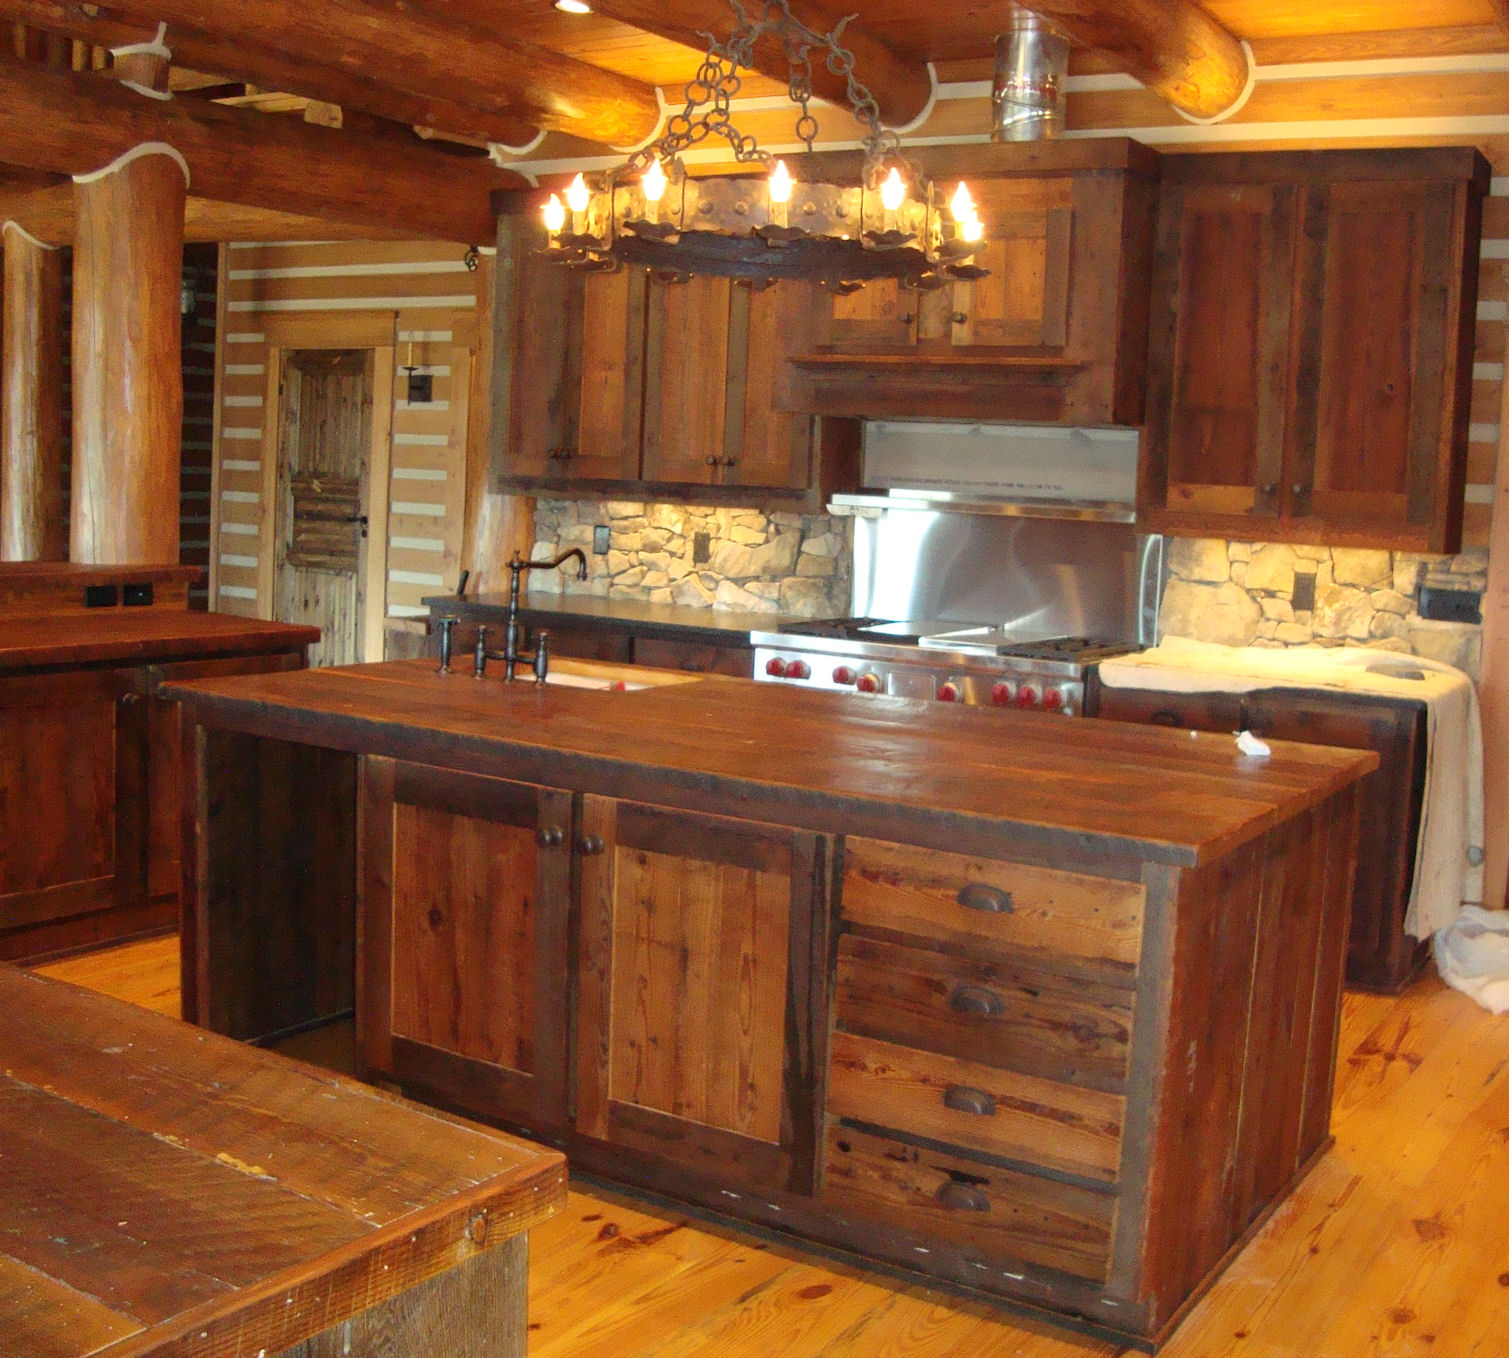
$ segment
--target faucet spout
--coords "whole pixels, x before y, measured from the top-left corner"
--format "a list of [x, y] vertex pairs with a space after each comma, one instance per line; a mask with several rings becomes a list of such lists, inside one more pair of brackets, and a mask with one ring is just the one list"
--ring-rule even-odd
[[520, 603], [521, 577], [526, 570], [555, 569], [574, 558], [578, 564], [576, 579], [586, 581], [588, 574], [588, 561], [581, 547], [573, 547], [546, 561], [524, 560], [516, 549], [508, 563], [511, 576], [504, 654], [505, 668], [505, 680], [513, 680], [518, 660], [534, 660], [537, 681], [544, 682], [547, 653], [543, 644], [539, 645], [535, 656], [531, 657], [520, 653], [518, 614]]

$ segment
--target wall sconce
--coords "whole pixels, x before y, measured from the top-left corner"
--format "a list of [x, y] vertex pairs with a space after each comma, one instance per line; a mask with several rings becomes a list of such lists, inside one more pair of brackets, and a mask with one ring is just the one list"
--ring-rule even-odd
[[424, 364], [415, 362], [414, 342], [411, 338], [408, 342], [407, 362], [403, 365], [407, 376], [407, 389], [406, 400], [411, 404], [423, 404], [433, 402], [433, 374], [417, 372], [417, 368]]
[[200, 272], [197, 267], [190, 265], [184, 267], [181, 276], [180, 306], [182, 317], [191, 317], [196, 310], [200, 280]]

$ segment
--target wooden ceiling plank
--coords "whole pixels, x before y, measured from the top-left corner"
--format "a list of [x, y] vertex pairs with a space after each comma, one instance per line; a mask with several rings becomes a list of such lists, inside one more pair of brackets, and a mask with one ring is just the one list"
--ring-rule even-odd
[[[906, 126], [922, 114], [931, 96], [931, 81], [924, 60], [899, 56], [857, 23], [852, 22], [841, 33], [840, 44], [854, 55], [853, 72], [875, 97], [884, 124], [894, 127]], [[706, 51], [705, 33], [712, 31], [722, 41], [733, 31], [734, 13], [720, 0], [592, 0], [597, 13], [699, 51]], [[822, 61], [813, 61], [812, 86], [818, 97], [841, 107], [849, 107], [845, 79], [829, 70]], [[753, 56], [754, 70], [786, 84], [789, 68], [783, 46], [769, 40], [757, 47]], [[820, 33], [831, 29], [833, 17], [813, 7], [792, 6], [793, 15]], [[497, 7], [474, 2], [467, 7], [480, 15]]]
[[200, 197], [465, 243], [490, 241], [494, 222], [488, 202], [490, 189], [518, 184], [519, 178], [473, 159], [460, 159], [392, 141], [206, 102], [150, 99], [100, 76], [51, 71], [0, 53], [0, 78], [7, 95], [0, 103], [0, 160], [48, 172], [73, 175], [93, 172], [142, 142], [164, 141], [184, 155], [191, 172], [191, 191]]
[[1241, 97], [1248, 80], [1247, 60], [1237, 39], [1193, 0], [1120, 0], [1119, 4], [1086, 6], [1081, 0], [1032, 0], [1028, 6], [1074, 42], [1117, 58], [1122, 68], [1177, 109], [1195, 118], [1216, 118], [1230, 110]]
[[239, 0], [234, 4], [206, 5], [200, 0], [115, 0], [111, 8], [141, 22], [167, 21], [171, 35], [177, 26], [269, 52], [287, 53], [298, 60], [347, 70], [357, 79], [428, 98], [442, 98], [614, 145], [637, 144], [653, 131], [660, 115], [653, 88], [580, 61], [396, 0]]
[[1259, 66], [1357, 60], [1377, 60], [1483, 54], [1509, 50], [1509, 31], [1497, 24], [1434, 29], [1408, 29], [1368, 32], [1285, 36], [1253, 39], [1250, 44]]
[[[365, 77], [362, 73], [277, 50], [267, 50], [243, 38], [232, 40], [185, 26], [173, 26], [165, 39], [176, 63], [224, 77], [233, 77], [302, 97], [315, 99], [402, 123], [512, 145], [524, 145], [536, 135], [533, 120], [519, 114], [472, 107], [444, 95], [412, 93]], [[0, 0], [0, 18], [23, 22], [106, 48], [153, 39], [157, 27], [123, 22], [60, 0]]]

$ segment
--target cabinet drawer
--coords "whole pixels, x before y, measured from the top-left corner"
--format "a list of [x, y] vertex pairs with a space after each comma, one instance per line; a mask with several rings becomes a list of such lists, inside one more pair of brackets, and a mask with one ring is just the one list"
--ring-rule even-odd
[[850, 836], [847, 840], [842, 890], [843, 914], [848, 921], [926, 937], [985, 942], [1006, 949], [1033, 948], [1051, 956], [1071, 956], [1134, 969], [1140, 957], [1145, 890], [1140, 883], [999, 861]]
[[977, 1163], [835, 1124], [828, 1131], [823, 1201], [834, 1210], [873, 1221], [886, 1228], [871, 1241], [874, 1249], [914, 1263], [907, 1241], [895, 1239], [894, 1232], [947, 1241], [989, 1258], [1041, 1265], [1100, 1282], [1107, 1277], [1117, 1199], [1098, 1190]]
[[1126, 1076], [1134, 1002], [1133, 992], [1097, 981], [1057, 976], [1050, 972], [1009, 963], [950, 956], [919, 948], [846, 934], [839, 941], [835, 1016], [840, 1028], [858, 1035], [895, 1041], [947, 1055], [1098, 1088], [1119, 1089]]
[[833, 1036], [827, 1110], [833, 1115], [893, 1128], [904, 1133], [1110, 1182], [1117, 1179], [1125, 1106], [1124, 1096], [1075, 1086], [839, 1031]]

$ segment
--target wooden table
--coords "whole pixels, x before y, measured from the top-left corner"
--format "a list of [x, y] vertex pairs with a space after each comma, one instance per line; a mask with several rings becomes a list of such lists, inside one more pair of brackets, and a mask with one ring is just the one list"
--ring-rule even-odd
[[119, 1002], [0, 964], [0, 1352], [12, 1358], [261, 1358], [287, 1352], [305, 1358], [370, 1353], [500, 1358], [525, 1354], [526, 1230], [559, 1209], [566, 1191], [562, 1155]]

